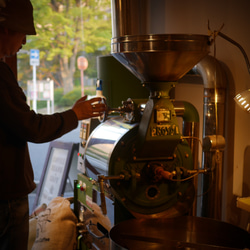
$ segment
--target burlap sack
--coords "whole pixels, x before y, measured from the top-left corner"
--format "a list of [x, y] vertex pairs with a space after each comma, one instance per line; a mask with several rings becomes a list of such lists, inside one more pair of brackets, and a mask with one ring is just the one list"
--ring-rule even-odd
[[28, 250], [31, 250], [36, 238], [36, 232], [37, 220], [38, 218], [36, 217], [34, 217], [30, 219], [29, 222], [29, 231], [28, 246]]
[[70, 207], [70, 202], [66, 199], [62, 197], [57, 197], [52, 200], [45, 211], [39, 214], [37, 222], [36, 233], [36, 238], [32, 250], [67, 250], [76, 249], [76, 245], [77, 231], [76, 227], [77, 219]]

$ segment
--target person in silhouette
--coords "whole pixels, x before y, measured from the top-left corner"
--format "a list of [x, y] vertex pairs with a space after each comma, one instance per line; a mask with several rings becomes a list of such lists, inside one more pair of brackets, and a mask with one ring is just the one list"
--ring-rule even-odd
[[45, 115], [39, 114], [30, 109], [26, 102], [26, 96], [19, 86], [14, 74], [7, 64], [4, 62], [4, 58], [15, 55], [26, 42], [26, 35], [36, 35], [33, 19], [33, 8], [30, 0], [0, 0], [0, 249], [18, 250], [27, 250], [29, 227], [29, 217], [28, 194], [35, 190], [34, 176], [29, 154], [27, 142], [39, 143], [48, 142], [55, 139], [76, 128], [79, 120], [100, 116], [105, 110], [105, 105], [101, 102], [101, 98], [94, 98], [90, 100], [85, 96], [76, 101], [72, 108], [62, 112], [49, 115]]

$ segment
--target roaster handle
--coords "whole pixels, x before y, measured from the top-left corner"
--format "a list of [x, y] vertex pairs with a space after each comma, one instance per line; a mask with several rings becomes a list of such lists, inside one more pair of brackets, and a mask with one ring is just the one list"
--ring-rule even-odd
[[[97, 224], [92, 224], [91, 220], [90, 223], [86, 225], [86, 227], [88, 231], [88, 233], [94, 237], [94, 238], [98, 239], [109, 238], [109, 234], [108, 230], [99, 223], [97, 221]], [[96, 226], [99, 231], [104, 235], [100, 236], [99, 236], [92, 232], [90, 228], [90, 226]]]

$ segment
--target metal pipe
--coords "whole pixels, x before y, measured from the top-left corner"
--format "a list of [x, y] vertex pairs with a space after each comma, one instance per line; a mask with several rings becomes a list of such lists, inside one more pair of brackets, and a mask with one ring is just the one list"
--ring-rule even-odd
[[[203, 138], [210, 136], [224, 136], [225, 132], [224, 130], [225, 120], [225, 99], [226, 79], [226, 75], [221, 65], [218, 60], [211, 56], [207, 56], [195, 66], [195, 69], [202, 77], [204, 85], [204, 100], [203, 131]], [[199, 187], [200, 193], [197, 199], [197, 215], [200, 216], [218, 219], [220, 220], [222, 216], [221, 206], [222, 198], [222, 185], [223, 163], [223, 152], [222, 148], [217, 150], [203, 151], [202, 156], [202, 167], [205, 169], [213, 169], [210, 175], [205, 175], [199, 176]]]
[[127, 35], [140, 35], [151, 34], [149, 31], [149, 17], [148, 12], [150, 4], [150, 0], [118, 0], [120, 1], [115, 0], [111, 0], [112, 22], [112, 37], [121, 37]]

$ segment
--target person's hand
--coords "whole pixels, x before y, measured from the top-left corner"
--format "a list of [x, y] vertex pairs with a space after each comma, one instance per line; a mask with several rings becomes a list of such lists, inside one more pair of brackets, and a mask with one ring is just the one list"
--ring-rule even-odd
[[73, 106], [72, 109], [75, 113], [78, 119], [79, 120], [88, 119], [88, 118], [101, 116], [106, 109], [106, 105], [103, 103], [102, 102], [102, 98], [98, 97], [95, 97], [89, 100], [86, 100], [87, 98], [86, 94], [85, 96], [84, 96], [78, 100], [76, 102]]

